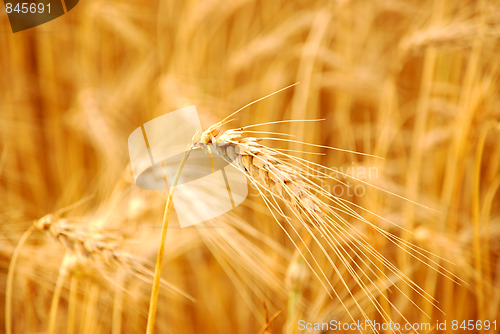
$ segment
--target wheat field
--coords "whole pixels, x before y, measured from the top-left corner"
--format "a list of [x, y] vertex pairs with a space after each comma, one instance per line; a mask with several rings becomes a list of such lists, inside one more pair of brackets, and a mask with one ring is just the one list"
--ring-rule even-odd
[[[244, 108], [213, 137], [197, 140], [204, 145], [230, 138], [241, 147], [240, 140], [223, 131], [258, 124], [248, 136], [271, 139], [251, 141], [240, 164], [249, 178], [249, 197], [235, 209], [194, 227], [180, 228], [176, 214], [170, 214], [154, 333], [500, 333], [500, 57], [500, 1], [460, 1], [442, 0], [232, 1], [115, 1], [85, 0], [59, 19], [28, 30], [12, 34], [7, 16], [0, 10], [0, 300], [0, 333], [146, 333], [149, 306], [167, 192], [142, 190], [134, 184], [127, 144], [128, 135], [146, 121], [180, 108], [195, 104], [205, 130], [243, 106], [290, 85], [297, 84]], [[352, 329], [314, 328], [314, 324], [367, 321], [422, 325], [411, 329]], [[308, 169], [301, 172], [293, 168], [305, 161]], [[272, 159], [277, 151], [284, 153], [279, 163]], [[336, 205], [318, 210], [329, 200]], [[218, 152], [224, 157], [231, 153], [226, 148]], [[192, 202], [193, 209], [203, 207], [203, 203]]]

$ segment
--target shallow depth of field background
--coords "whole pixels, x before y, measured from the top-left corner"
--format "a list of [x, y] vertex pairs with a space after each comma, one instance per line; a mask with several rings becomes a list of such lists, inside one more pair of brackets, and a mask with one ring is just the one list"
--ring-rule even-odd
[[[85, 0], [63, 17], [28, 31], [12, 34], [5, 12], [0, 11], [0, 288], [0, 328], [4, 328], [5, 283], [9, 262], [16, 243], [34, 220], [86, 197], [86, 202], [62, 216], [70, 222], [123, 234], [123, 249], [154, 263], [166, 194], [141, 190], [134, 185], [128, 160], [127, 135], [144, 122], [180, 107], [196, 104], [205, 128], [247, 103], [294, 82], [302, 83], [243, 111], [233, 126], [285, 119], [326, 119], [319, 123], [293, 123], [264, 129], [292, 133], [297, 139], [382, 156], [383, 160], [317, 149], [326, 156], [307, 156], [314, 161], [337, 169], [377, 167], [378, 173], [367, 178], [368, 182], [439, 211], [432, 211], [366, 186], [361, 197], [339, 194], [374, 213], [362, 213], [372, 222], [434, 253], [433, 259], [467, 282], [459, 285], [414, 260], [376, 233], [366, 236], [370, 243], [437, 300], [442, 312], [407, 287], [396, 280], [379, 286], [395, 306], [384, 304], [396, 322], [404, 323], [396, 308], [411, 322], [500, 319], [500, 1], [242, 1], [113, 1]], [[266, 324], [266, 306], [270, 317], [281, 310], [268, 331], [297, 334], [297, 320], [320, 321], [362, 319], [356, 301], [372, 319], [380, 319], [374, 308], [353, 283], [351, 293], [341, 286], [330, 264], [322, 264], [343, 300], [330, 299], [315, 277], [297, 258], [296, 250], [256, 196], [251, 196], [244, 204], [216, 220], [216, 228], [170, 229], [162, 277], [195, 297], [196, 303], [163, 288], [157, 318], [157, 333], [259, 333]], [[98, 264], [87, 263], [69, 269], [57, 314], [57, 333], [65, 333], [71, 315], [75, 333], [142, 333], [145, 329], [151, 283], [138, 278], [126, 268], [104, 269]], [[66, 248], [46, 234], [36, 231], [21, 253], [15, 276], [13, 311], [14, 333], [41, 333], [47, 330], [51, 299]], [[405, 228], [398, 231], [381, 216]], [[339, 263], [340, 272], [350, 277]]]

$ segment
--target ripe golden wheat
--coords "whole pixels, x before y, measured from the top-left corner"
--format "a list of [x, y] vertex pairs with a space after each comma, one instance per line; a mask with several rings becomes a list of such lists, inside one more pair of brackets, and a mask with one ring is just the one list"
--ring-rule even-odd
[[[349, 222], [345, 217], [363, 222], [418, 260], [444, 275], [448, 275], [455, 283], [461, 280], [430, 258], [436, 255], [412, 244], [391, 233], [387, 232], [364, 218], [353, 210], [353, 204], [330, 193], [319, 184], [318, 179], [327, 178], [340, 182], [336, 178], [318, 170], [316, 166], [328, 168], [299, 157], [286, 153], [287, 150], [273, 149], [261, 143], [262, 139], [244, 135], [247, 129], [255, 125], [220, 132], [227, 119], [213, 125], [205, 131], [194, 135], [192, 149], [202, 149], [209, 154], [217, 154], [230, 164], [244, 173], [261, 195], [276, 221], [291, 240], [294, 239], [280, 221], [285, 220], [299, 239], [302, 245], [294, 243], [301, 256], [331, 297], [338, 299], [354, 322], [354, 318], [344, 304], [339, 293], [310, 249], [309, 244], [312, 239], [332, 266], [345, 289], [350, 290], [345, 276], [337, 269], [332, 257], [337, 256], [346, 268], [350, 277], [357, 283], [384, 321], [391, 322], [390, 311], [382, 307], [379, 297], [406, 321], [405, 317], [382, 291], [383, 280], [400, 281], [429, 302], [435, 304], [433, 297], [415, 283], [401, 270], [385, 258], [360, 234], [355, 235], [350, 244], [343, 242], [351, 231]], [[366, 320], [370, 319], [353, 294], [349, 291], [354, 300], [359, 311]], [[393, 277], [375, 264], [378, 260]], [[280, 200], [293, 215], [288, 214], [280, 206]], [[364, 268], [352, 261], [354, 256], [359, 259]], [[394, 285], [406, 298], [410, 298], [402, 289]], [[297, 227], [294, 220], [301, 223], [303, 230]], [[420, 311], [424, 311], [412, 302]]]

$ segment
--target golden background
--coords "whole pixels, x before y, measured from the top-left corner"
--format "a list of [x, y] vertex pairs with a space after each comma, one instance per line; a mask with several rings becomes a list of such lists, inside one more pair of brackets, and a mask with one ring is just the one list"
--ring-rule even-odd
[[[188, 105], [196, 105], [205, 128], [246, 104], [297, 81], [301, 84], [243, 110], [231, 127], [285, 119], [326, 119], [322, 122], [282, 124], [265, 129], [291, 133], [299, 140], [377, 155], [384, 161], [330, 150], [308, 158], [329, 167], [376, 166], [379, 174], [368, 182], [431, 208], [436, 212], [371, 187], [355, 202], [374, 213], [365, 215], [375, 224], [435, 254], [420, 263], [376, 233], [367, 235], [368, 242], [436, 299], [440, 310], [414, 291], [397, 281], [381, 280], [376, 285], [393, 303], [382, 305], [396, 322], [425, 322], [500, 319], [500, 122], [500, 3], [496, 1], [402, 1], [398, 0], [364, 1], [115, 1], [83, 0], [66, 15], [39, 27], [13, 34], [4, 11], [0, 15], [0, 284], [5, 287], [10, 259], [22, 235], [35, 220], [85, 198], [86, 202], [53, 219], [120, 233], [125, 250], [154, 264], [166, 194], [141, 190], [134, 185], [128, 159], [127, 137], [135, 128], [154, 117]], [[358, 303], [370, 319], [380, 319], [373, 304], [354, 285], [348, 289], [341, 286], [331, 265], [323, 263], [342, 300], [331, 299], [315, 277], [297, 259], [297, 251], [257, 198], [251, 196], [244, 204], [220, 218], [220, 228], [174, 229], [168, 233], [163, 277], [192, 296], [196, 303], [163, 288], [157, 318], [157, 333], [297, 333], [297, 319], [315, 322], [362, 319]], [[150, 278], [143, 281], [130, 268], [96, 269], [89, 263], [71, 265], [61, 271], [66, 248], [47, 234], [36, 231], [20, 252], [13, 285], [12, 318], [14, 334], [47, 332], [55, 287], [60, 277], [61, 294], [55, 320], [55, 333], [144, 333], [151, 287]], [[431, 259], [465, 281], [459, 284], [432, 269]], [[266, 306], [270, 316], [282, 311], [266, 330]], [[1, 329], [5, 321], [5, 303], [0, 303]], [[396, 231], [383, 217], [405, 228]], [[339, 261], [340, 273], [350, 277]]]

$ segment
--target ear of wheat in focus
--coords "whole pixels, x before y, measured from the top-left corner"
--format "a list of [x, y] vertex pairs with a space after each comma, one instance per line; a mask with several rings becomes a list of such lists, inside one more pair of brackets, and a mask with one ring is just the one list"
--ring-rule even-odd
[[[353, 322], [357, 321], [342, 301], [338, 286], [334, 287], [311, 249], [313, 245], [319, 247], [322, 254], [333, 268], [336, 276], [340, 281], [341, 288], [352, 294], [350, 282], [354, 281], [385, 322], [391, 323], [391, 313], [396, 312], [406, 321], [405, 317], [392, 303], [383, 291], [384, 280], [399, 281], [430, 302], [434, 304], [433, 297], [415, 283], [403, 272], [385, 258], [359, 233], [351, 237], [353, 243], [342, 243], [351, 231], [352, 220], [361, 221], [407, 252], [417, 260], [430, 266], [439, 273], [459, 282], [460, 280], [431, 258], [435, 255], [404, 240], [382, 229], [364, 218], [354, 210], [356, 205], [330, 193], [319, 185], [318, 178], [329, 178], [337, 182], [341, 181], [321, 171], [317, 167], [327, 168], [296, 156], [286, 153], [286, 150], [273, 149], [261, 143], [261, 139], [245, 135], [249, 126], [221, 132], [222, 122], [213, 125], [203, 132], [195, 134], [193, 138], [193, 149], [203, 149], [209, 154], [216, 154], [246, 175], [262, 197], [275, 220], [292, 241], [307, 265], [331, 297], [339, 300]], [[347, 270], [347, 276], [337, 269], [334, 259], [340, 260]], [[365, 320], [371, 320], [354, 298], [357, 309]], [[382, 302], [391, 305], [389, 309], [382, 307]], [[401, 289], [394, 285], [396, 289], [408, 298]], [[295, 243], [295, 239], [299, 240], [300, 244]]]

